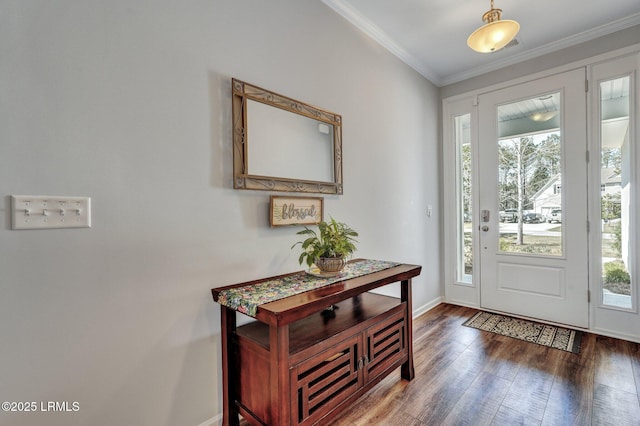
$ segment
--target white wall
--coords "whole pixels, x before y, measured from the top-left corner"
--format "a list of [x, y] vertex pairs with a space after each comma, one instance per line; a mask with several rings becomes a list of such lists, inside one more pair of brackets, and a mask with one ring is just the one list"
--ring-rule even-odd
[[[211, 297], [210, 288], [300, 269], [291, 246], [296, 240], [295, 229], [268, 228], [268, 193], [232, 190], [230, 80], [232, 76], [343, 115], [344, 196], [325, 196], [326, 213], [346, 222], [361, 233], [358, 256], [422, 264], [424, 273], [414, 281], [414, 307], [418, 308], [440, 299], [438, 203], [438, 89], [316, 0], [188, 0], [0, 0], [0, 314], [0, 401], [79, 401], [80, 411], [73, 413], [0, 413], [0, 425], [199, 425], [221, 413], [219, 310]], [[10, 231], [9, 194], [91, 196], [93, 207], [92, 229]], [[433, 204], [435, 215], [427, 219], [427, 204]]]

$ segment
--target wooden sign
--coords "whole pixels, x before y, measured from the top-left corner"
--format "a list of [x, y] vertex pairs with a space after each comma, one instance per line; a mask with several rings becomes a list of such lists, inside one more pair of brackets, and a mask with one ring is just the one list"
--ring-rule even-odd
[[270, 201], [270, 223], [272, 227], [280, 226], [299, 225], [312, 225], [323, 221], [323, 197], [299, 197], [277, 196], [271, 196]]

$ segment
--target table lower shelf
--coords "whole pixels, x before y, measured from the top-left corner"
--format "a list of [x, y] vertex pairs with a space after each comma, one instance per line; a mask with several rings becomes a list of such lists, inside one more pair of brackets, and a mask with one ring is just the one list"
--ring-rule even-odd
[[[332, 312], [324, 311], [304, 318], [289, 325], [289, 351], [292, 355], [302, 351], [344, 331], [388, 311], [402, 302], [398, 298], [366, 292], [358, 296], [345, 300], [337, 304]], [[269, 326], [259, 321], [256, 321], [237, 327], [236, 334], [251, 341], [269, 351]]]

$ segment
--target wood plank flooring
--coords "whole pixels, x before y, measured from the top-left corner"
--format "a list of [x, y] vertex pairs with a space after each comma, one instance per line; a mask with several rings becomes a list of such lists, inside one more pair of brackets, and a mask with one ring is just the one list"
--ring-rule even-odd
[[589, 334], [583, 336], [580, 354], [573, 354], [462, 326], [477, 310], [452, 305], [442, 304], [414, 320], [414, 357], [416, 377], [411, 383], [401, 379], [398, 371], [391, 374], [339, 416], [331, 426], [395, 425], [399, 426], [454, 425], [640, 425], [640, 344]]

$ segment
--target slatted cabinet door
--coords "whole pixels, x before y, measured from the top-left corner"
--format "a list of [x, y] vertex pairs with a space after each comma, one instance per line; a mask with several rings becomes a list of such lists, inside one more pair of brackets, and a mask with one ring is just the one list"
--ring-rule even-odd
[[406, 338], [406, 322], [405, 320], [406, 304], [401, 304], [390, 312], [385, 320], [374, 326], [367, 329], [365, 335], [365, 339], [366, 351], [364, 361], [365, 367], [365, 383], [369, 382], [395, 365], [399, 361], [407, 358], [408, 352]]
[[321, 418], [355, 392], [363, 386], [363, 376], [358, 369], [362, 367], [363, 360], [362, 351], [362, 333], [352, 337], [325, 351], [291, 368], [292, 412], [292, 425], [303, 425], [312, 424]]
[[378, 319], [377, 323], [331, 347], [291, 367], [291, 389], [292, 425], [306, 425], [315, 424], [329, 412], [346, 401], [357, 392], [362, 393], [364, 387], [408, 359], [408, 350], [406, 328], [406, 303], [401, 303], [383, 315], [384, 319]]

